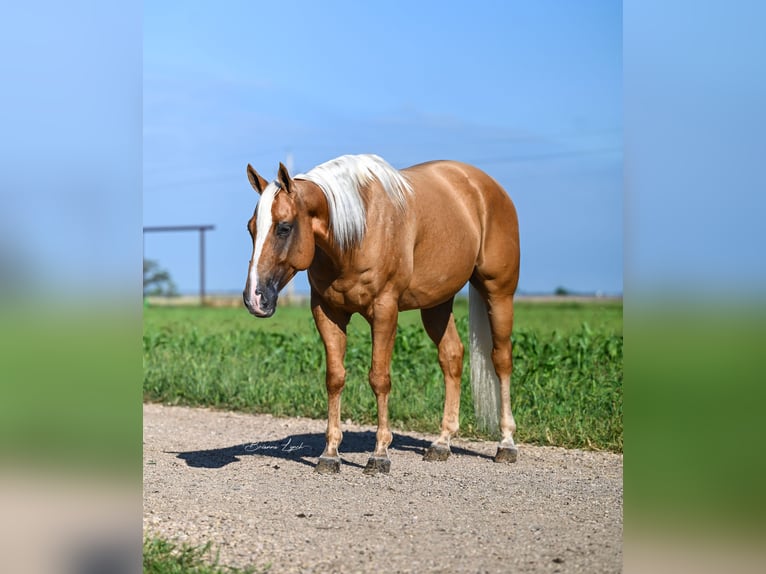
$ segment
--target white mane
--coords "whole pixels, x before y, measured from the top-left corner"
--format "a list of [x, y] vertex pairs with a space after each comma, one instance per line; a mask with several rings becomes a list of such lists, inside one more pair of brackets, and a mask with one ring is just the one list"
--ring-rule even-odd
[[364, 202], [360, 192], [363, 187], [375, 179], [379, 181], [392, 203], [402, 211], [406, 208], [406, 196], [412, 193], [411, 185], [401, 173], [377, 155], [366, 154], [364, 155], [345, 155], [324, 163], [312, 169], [308, 173], [297, 175], [293, 178], [310, 181], [319, 186], [327, 198], [329, 208], [330, 224], [335, 242], [343, 250], [359, 245], [363, 239], [366, 229], [366, 212]]

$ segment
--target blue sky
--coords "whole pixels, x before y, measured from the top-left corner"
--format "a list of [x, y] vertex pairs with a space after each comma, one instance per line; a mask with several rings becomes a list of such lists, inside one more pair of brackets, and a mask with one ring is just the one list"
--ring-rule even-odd
[[[212, 224], [217, 228], [208, 235], [208, 291], [239, 291], [244, 284], [251, 247], [245, 225], [258, 199], [246, 180], [245, 167], [249, 161], [266, 177], [274, 177], [279, 162], [292, 155], [296, 173], [344, 153], [378, 153], [398, 168], [433, 159], [455, 159], [475, 164], [495, 177], [513, 197], [519, 211], [522, 248], [521, 292], [550, 292], [560, 285], [575, 291], [623, 292], [622, 13], [621, 2], [322, 2], [147, 2], [144, 6], [143, 99], [143, 225]], [[195, 234], [146, 235], [145, 255], [169, 269], [181, 291], [193, 292], [197, 288], [198, 258]], [[298, 290], [308, 289], [305, 276], [298, 277]]]

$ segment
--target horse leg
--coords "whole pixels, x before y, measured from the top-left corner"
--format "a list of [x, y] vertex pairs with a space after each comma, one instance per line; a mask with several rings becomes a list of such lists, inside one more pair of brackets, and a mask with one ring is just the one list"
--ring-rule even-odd
[[440, 436], [425, 452], [423, 459], [429, 461], [439, 461], [446, 460], [450, 454], [450, 440], [457, 432], [459, 428], [459, 417], [461, 386], [461, 378], [463, 366], [464, 348], [457, 331], [452, 310], [454, 299], [450, 300], [434, 308], [421, 310], [421, 318], [426, 331], [437, 347], [439, 363], [443, 373], [445, 385], [445, 402]]
[[344, 361], [347, 340], [346, 329], [350, 316], [346, 314], [332, 313], [312, 297], [312, 313], [318, 330], [323, 340], [326, 352], [326, 385], [328, 396], [328, 421], [326, 433], [326, 446], [315, 468], [317, 473], [336, 473], [340, 471], [340, 457], [338, 453], [338, 448], [342, 440], [342, 433], [340, 423], [340, 411], [341, 395], [345, 382], [345, 372]]
[[392, 305], [379, 303], [375, 307], [373, 316], [369, 320], [371, 324], [372, 336], [372, 362], [369, 374], [369, 382], [377, 398], [378, 426], [375, 449], [364, 470], [365, 474], [389, 473], [390, 467], [390, 460], [388, 456], [388, 447], [391, 443], [393, 437], [389, 427], [388, 416], [388, 399], [391, 387], [390, 366], [394, 345], [398, 315], [398, 310], [395, 301]]
[[502, 437], [495, 458], [495, 462], [516, 462], [518, 451], [513, 439], [513, 434], [516, 430], [516, 424], [511, 410], [510, 393], [510, 388], [512, 369], [512, 349], [511, 336], [514, 315], [513, 304], [513, 296], [503, 295], [494, 295], [489, 291], [487, 301], [491, 331], [493, 340], [492, 360], [500, 383], [500, 429]]

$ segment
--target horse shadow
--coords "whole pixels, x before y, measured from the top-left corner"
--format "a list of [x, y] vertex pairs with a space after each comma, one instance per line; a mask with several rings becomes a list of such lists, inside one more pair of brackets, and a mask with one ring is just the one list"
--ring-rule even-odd
[[[188, 467], [215, 469], [237, 462], [244, 456], [259, 456], [281, 460], [285, 460], [314, 467], [316, 462], [308, 459], [320, 456], [325, 446], [325, 437], [323, 433], [301, 433], [303, 434], [288, 435], [283, 438], [267, 441], [250, 442], [228, 447], [213, 449], [182, 452], [170, 452], [186, 462]], [[343, 436], [343, 440], [340, 451], [343, 465], [360, 468], [364, 466], [343, 458], [343, 453], [357, 453], [372, 452], [376, 440], [375, 433], [371, 431], [346, 431]], [[423, 454], [432, 443], [428, 441], [402, 434], [395, 434], [389, 450]], [[452, 445], [452, 453], [488, 459], [493, 458], [483, 453]]]

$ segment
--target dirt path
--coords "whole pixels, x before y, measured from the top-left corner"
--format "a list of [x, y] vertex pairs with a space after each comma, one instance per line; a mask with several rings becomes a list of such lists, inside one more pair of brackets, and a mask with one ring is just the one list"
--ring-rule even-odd
[[493, 464], [494, 442], [456, 440], [450, 460], [427, 463], [420, 459], [431, 438], [415, 433], [396, 433], [390, 453], [392, 462], [390, 475], [368, 476], [361, 473], [375, 441], [373, 428], [344, 424], [343, 463], [339, 476], [316, 475], [312, 468], [324, 445], [324, 422], [306, 419], [287, 419], [198, 409], [144, 405], [144, 534], [202, 544], [210, 540], [220, 551], [220, 563], [241, 566], [271, 567], [270, 572], [619, 572], [622, 567], [622, 455], [520, 445], [519, 461], [512, 465]]

